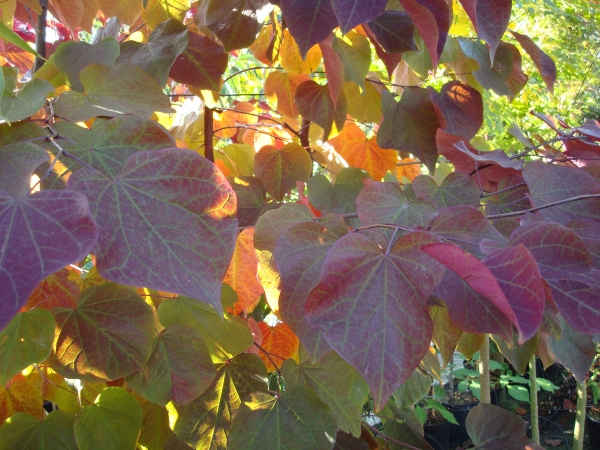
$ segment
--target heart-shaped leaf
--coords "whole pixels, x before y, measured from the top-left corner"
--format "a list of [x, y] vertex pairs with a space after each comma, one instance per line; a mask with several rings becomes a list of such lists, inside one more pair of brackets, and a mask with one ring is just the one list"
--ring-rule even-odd
[[295, 102], [299, 112], [305, 118], [314, 122], [325, 130], [323, 140], [327, 140], [332, 130], [334, 123], [338, 130], [341, 130], [346, 119], [347, 104], [345, 95], [342, 92], [335, 104], [333, 102], [328, 85], [322, 86], [311, 80], [309, 80], [300, 84], [297, 88], [295, 94]]
[[476, 11], [477, 33], [479, 38], [483, 40], [489, 45], [490, 59], [492, 64], [494, 63], [495, 55], [497, 49], [509, 23], [512, 6], [512, 0], [477, 0], [476, 7]]
[[127, 382], [133, 389], [149, 400], [160, 405], [164, 406], [171, 400], [181, 405], [186, 405], [199, 396], [211, 385], [216, 375], [216, 371], [213, 364], [207, 347], [199, 331], [180, 325], [174, 325], [169, 327], [154, 339], [152, 353], [147, 361], [149, 374], [138, 373], [128, 377]]
[[10, 92], [10, 95], [3, 95], [0, 104], [0, 115], [5, 120], [10, 123], [26, 118], [34, 114], [43, 107], [46, 102], [46, 95], [54, 91], [54, 87], [47, 81], [40, 79], [34, 79], [25, 84], [25, 86], [14, 94], [11, 88], [7, 89], [6, 82], [4, 88], [4, 92]]
[[340, 25], [342, 33], [345, 34], [357, 26], [363, 23], [373, 19], [383, 13], [387, 4], [385, 0], [376, 0], [366, 3], [360, 0], [332, 0], [333, 9]]
[[355, 202], [359, 194], [364, 187], [363, 180], [370, 179], [369, 175], [363, 170], [355, 168], [343, 168], [338, 174], [333, 184], [323, 175], [316, 175], [310, 178], [307, 183], [309, 201], [313, 206], [323, 213], [338, 213], [343, 214], [355, 212], [356, 210]]
[[74, 423], [74, 416], [66, 411], [56, 410], [50, 413], [44, 420], [40, 420], [24, 412], [19, 412], [14, 415], [0, 427], [0, 450], [25, 450], [28, 448], [48, 449], [52, 448], [68, 450], [77, 450], [73, 429]]
[[98, 396], [93, 404], [85, 407], [76, 415], [74, 426], [75, 438], [78, 448], [109, 448], [117, 450], [129, 450], [135, 447], [141, 429], [143, 418], [142, 408], [130, 393], [120, 387], [106, 387]]
[[440, 209], [451, 206], [466, 205], [474, 207], [478, 207], [480, 202], [480, 193], [477, 184], [472, 178], [465, 174], [460, 172], [451, 172], [443, 181], [439, 188], [434, 179], [425, 175], [421, 175], [413, 180], [412, 187], [415, 193], [418, 198], [431, 201]]
[[[23, 305], [35, 288], [43, 279], [67, 265], [85, 258], [97, 241], [98, 231], [90, 213], [88, 202], [85, 196], [77, 192], [44, 190], [18, 200], [0, 190], [0, 284], [3, 288], [0, 292], [0, 329], [4, 328]], [[47, 236], [52, 236], [50, 242]]]
[[30, 191], [30, 187], [31, 177], [35, 169], [41, 164], [48, 161], [48, 154], [38, 146], [31, 143], [23, 142], [8, 145], [0, 148], [0, 189], [2, 189], [11, 196], [18, 199], [25, 197]]
[[543, 79], [550, 93], [554, 93], [554, 85], [557, 75], [557, 70], [556, 65], [552, 59], [534, 43], [529, 36], [510, 30], [511, 33], [521, 46], [527, 53], [530, 56]]
[[[237, 223], [234, 217], [236, 205], [235, 194], [219, 170], [211, 163], [195, 152], [181, 149], [167, 149], [158, 151], [138, 152], [130, 157], [117, 178], [111, 180], [98, 172], [87, 169], [77, 172], [69, 180], [70, 187], [87, 195], [100, 230], [100, 234], [96, 250], [98, 272], [104, 277], [115, 282], [179, 293], [200, 299], [214, 306], [217, 311], [221, 311], [221, 283], [234, 248]], [[139, 262], [134, 265], [126, 263], [132, 256]], [[115, 214], [106, 214], [117, 207]]]
[[[429, 347], [432, 331], [431, 321], [425, 309], [425, 303], [442, 276], [445, 268], [420, 250], [421, 246], [438, 241], [434, 236], [423, 232], [415, 232], [402, 237], [389, 253], [382, 250], [376, 242], [359, 233], [350, 234], [338, 240], [330, 250], [323, 266], [319, 284], [308, 297], [306, 308], [309, 323], [320, 328], [331, 346], [363, 375], [373, 394], [376, 410], [380, 411], [393, 393], [412, 373]], [[363, 321], [366, 313], [371, 320]]]
[[268, 354], [268, 355], [261, 351], [258, 354], [266, 365], [268, 372], [272, 372], [279, 368], [284, 360], [295, 357], [298, 352], [299, 341], [297, 336], [293, 332], [288, 325], [282, 322], [278, 323], [273, 327], [262, 321], [258, 323], [262, 336], [261, 346]]
[[89, 289], [82, 293], [76, 309], [58, 308], [53, 311], [60, 330], [54, 344], [55, 369], [64, 376], [70, 378], [77, 378], [88, 381], [108, 381], [127, 376], [137, 371], [145, 372], [146, 364], [152, 348], [152, 340], [155, 335], [153, 314], [151, 308], [131, 289], [112, 283], [106, 283]]
[[387, 53], [401, 53], [409, 51], [419, 51], [414, 39], [414, 23], [410, 16], [407, 12], [391, 10], [387, 10], [368, 24], [378, 42]]
[[253, 442], [258, 442], [265, 448], [276, 450], [326, 449], [332, 447], [336, 433], [336, 422], [329, 408], [315, 393], [310, 387], [303, 385], [294, 385], [277, 397], [265, 393], [257, 392], [251, 394], [245, 398], [234, 420], [229, 443], [230, 447], [242, 450], [255, 448]]
[[298, 116], [299, 112], [295, 103], [295, 93], [298, 86], [305, 81], [311, 80], [306, 74], [297, 74], [285, 71], [271, 71], [265, 81], [264, 88], [265, 94], [271, 99], [276, 96], [277, 102], [277, 111], [281, 113], [284, 117], [294, 118]]
[[439, 93], [432, 87], [428, 88], [430, 97], [439, 119], [441, 129], [448, 133], [462, 137], [467, 141], [473, 139], [483, 124], [483, 102], [481, 94], [475, 89], [457, 80], [453, 80], [443, 85]]

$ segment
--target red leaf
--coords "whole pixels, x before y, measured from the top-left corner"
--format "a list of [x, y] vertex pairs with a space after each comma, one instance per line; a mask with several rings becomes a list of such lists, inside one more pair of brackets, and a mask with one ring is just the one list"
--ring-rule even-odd
[[419, 51], [414, 39], [414, 24], [409, 14], [403, 11], [387, 10], [368, 25], [378, 42], [387, 53], [402, 53], [408, 51]]
[[400, 0], [400, 4], [411, 17], [425, 44], [430, 54], [434, 70], [437, 68], [441, 51], [438, 52], [438, 45], [440, 41], [440, 32], [437, 21], [432, 12], [428, 7], [423, 5], [427, 0], [417, 2], [417, 0]]
[[476, 6], [477, 26], [478, 37], [486, 42], [490, 48], [490, 58], [493, 65], [496, 50], [509, 23], [512, 6], [512, 0], [477, 0]]
[[330, 0], [281, 0], [280, 5], [284, 19], [300, 50], [302, 58], [305, 58], [308, 51], [312, 46], [322, 41], [339, 25]]
[[597, 121], [589, 118], [585, 120], [584, 125], [576, 128], [577, 131], [586, 136], [595, 140], [600, 140], [600, 123]]
[[457, 171], [467, 173], [480, 183], [481, 189], [488, 192], [493, 192], [499, 181], [506, 176], [519, 174], [523, 166], [522, 161], [516, 160], [510, 160], [506, 153], [501, 150], [496, 150], [489, 152], [481, 152], [469, 144], [464, 142], [462, 138], [445, 132], [439, 128], [436, 135], [436, 140], [438, 153], [451, 161]]
[[557, 70], [554, 61], [533, 42], [529, 36], [510, 30], [512, 34], [526, 52], [530, 56], [541, 75], [549, 91], [552, 93], [554, 92], [554, 85], [557, 75]]
[[378, 42], [369, 26], [364, 23], [363, 28], [369, 39], [375, 48], [377, 56], [379, 57], [384, 64], [388, 73], [388, 78], [391, 78], [394, 71], [396, 67], [400, 62], [402, 58], [402, 54], [400, 53], [391, 54], [386, 52]]
[[572, 159], [575, 164], [580, 167], [591, 166], [596, 166], [600, 165], [600, 145], [587, 142], [581, 139], [568, 139], [563, 142], [566, 148], [565, 155]]
[[56, 307], [63, 307], [74, 308], [76, 305], [81, 292], [80, 288], [75, 282], [68, 278], [69, 270], [62, 269], [43, 280], [35, 289], [29, 298], [27, 304], [27, 309], [40, 308], [50, 310]]
[[98, 237], [98, 230], [92, 218], [87, 199], [82, 194], [70, 191], [61, 191], [45, 190], [18, 200], [0, 190], [0, 287], [0, 329], [4, 328], [27, 300], [37, 285], [45, 278], [69, 264], [85, 258], [95, 244]]
[[473, 139], [483, 124], [483, 101], [480, 93], [475, 89], [459, 81], [455, 80], [447, 83], [443, 86], [439, 94], [432, 87], [428, 87], [430, 98], [437, 113], [441, 128], [447, 133], [459, 136], [463, 138], [467, 141]]
[[[96, 171], [86, 169], [76, 172], [69, 180], [70, 187], [86, 194], [91, 203], [100, 231], [96, 252], [98, 272], [105, 278], [120, 283], [179, 293], [207, 302], [221, 312], [221, 284], [234, 248], [237, 229], [235, 194], [219, 170], [211, 163], [195, 152], [180, 148], [135, 153], [126, 162], [119, 176], [112, 180]], [[131, 258], [137, 260], [135, 264], [130, 263]]]
[[366, 2], [363, 0], [331, 0], [334, 12], [337, 17], [342, 33], [345, 34], [357, 26], [374, 19], [385, 11], [387, 0], [373, 0]]
[[204, 89], [216, 91], [220, 91], [220, 85], [221, 77], [227, 68], [228, 56], [223, 47], [207, 37], [199, 35], [190, 31], [188, 33], [189, 41], [187, 46], [183, 53], [176, 58], [170, 70], [169, 76], [179, 83], [183, 83], [198, 89]]
[[459, 0], [460, 3], [463, 8], [467, 14], [473, 25], [475, 30], [477, 31], [477, 23], [476, 8], [477, 0]]
[[412, 373], [429, 347], [432, 334], [432, 323], [425, 308], [428, 298], [443, 275], [444, 267], [419, 250], [424, 245], [438, 241], [430, 233], [416, 232], [403, 236], [389, 253], [383, 251], [376, 242], [365, 235], [357, 233], [350, 234], [338, 240], [330, 250], [324, 263], [319, 284], [312, 291], [307, 300], [306, 309], [308, 322], [320, 328], [331, 346], [363, 375], [373, 393], [375, 410], [380, 411], [394, 392]]
[[344, 66], [340, 57], [332, 46], [334, 37], [333, 33], [330, 33], [325, 40], [319, 43], [323, 57], [323, 62], [325, 67], [325, 71], [332, 101], [335, 105], [343, 88], [344, 80]]
[[337, 103], [333, 103], [328, 85], [322, 86], [311, 80], [308, 80], [301, 83], [297, 88], [295, 94], [295, 99], [296, 105], [300, 113], [303, 117], [316, 123], [324, 129], [324, 135], [323, 140], [327, 140], [334, 124], [334, 122], [338, 130], [342, 130], [346, 117], [347, 104], [345, 96], [342, 92], [338, 99]]

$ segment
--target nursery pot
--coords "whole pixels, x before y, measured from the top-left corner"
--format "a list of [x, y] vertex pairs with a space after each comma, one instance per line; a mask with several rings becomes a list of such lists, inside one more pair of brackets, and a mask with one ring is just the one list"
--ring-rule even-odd
[[476, 400], [475, 402], [464, 404], [448, 404], [444, 403], [444, 405], [454, 416], [459, 425], [450, 424], [450, 434], [449, 438], [451, 446], [457, 446], [463, 443], [469, 439], [469, 436], [466, 430], [466, 418], [470, 410], [480, 403]]
[[[586, 422], [585, 427], [587, 431], [588, 435], [588, 449], [600, 449], [600, 419], [594, 418], [588, 413], [586, 416]], [[598, 411], [598, 415], [595, 416], [600, 418], [600, 409], [595, 409]]]
[[450, 422], [445, 421], [437, 424], [428, 425], [424, 425], [425, 440], [431, 445], [434, 450], [449, 450], [450, 426], [451, 426]]

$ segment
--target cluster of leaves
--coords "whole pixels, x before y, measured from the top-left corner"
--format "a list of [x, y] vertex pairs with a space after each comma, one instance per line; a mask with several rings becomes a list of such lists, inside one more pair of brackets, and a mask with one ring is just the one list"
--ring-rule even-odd
[[[557, 137], [541, 146], [520, 135], [525, 151], [512, 157], [502, 150], [480, 151], [473, 144], [485, 118], [482, 91], [515, 98], [527, 83], [520, 47], [532, 61], [550, 92], [556, 80], [556, 65], [528, 36], [510, 31], [516, 45], [503, 39], [513, 10], [511, 0], [423, 0], [375, 1], [227, 0], [120, 1], [50, 1], [59, 40], [46, 48], [48, 58], [34, 74], [27, 22], [43, 11], [32, 1], [2, 2], [0, 92], [0, 384], [0, 448], [21, 448], [27, 438], [50, 448], [305, 448], [324, 449], [429, 447], [412, 409], [415, 386], [428, 386], [436, 371], [432, 340], [447, 364], [458, 345], [465, 354], [477, 352], [488, 333], [519, 372], [535, 352], [547, 363], [558, 361], [568, 366], [579, 380], [585, 377], [596, 348], [590, 336], [600, 334], [600, 125], [592, 119], [577, 127], [538, 113]], [[489, 450], [529, 444], [521, 420], [483, 404], [467, 423], [477, 447]], [[224, 101], [227, 83], [249, 71], [264, 70], [264, 101]], [[385, 422], [377, 442], [361, 417], [366, 402]], [[438, 89], [411, 84], [416, 75], [443, 72], [451, 79]], [[452, 36], [451, 27], [462, 16], [469, 18], [472, 36]], [[86, 42], [70, 40], [80, 30], [90, 30], [95, 17], [103, 23]], [[257, 60], [261, 63], [224, 77], [232, 61]], [[55, 403], [59, 409], [45, 416], [43, 399]], [[496, 438], [495, 426], [503, 426], [505, 438]]]

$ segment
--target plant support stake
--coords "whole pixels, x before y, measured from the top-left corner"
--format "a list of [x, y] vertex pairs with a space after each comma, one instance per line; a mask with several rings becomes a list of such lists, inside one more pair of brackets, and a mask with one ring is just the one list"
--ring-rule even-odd
[[531, 356], [529, 363], [530, 373], [529, 379], [530, 383], [530, 392], [531, 414], [531, 418], [532, 438], [536, 443], [540, 444], [539, 425], [538, 407], [537, 384], [536, 361], [536, 356], [535, 354]]
[[490, 381], [490, 371], [489, 352], [490, 348], [489, 345], [489, 334], [484, 334], [484, 342], [482, 347], [480, 350], [479, 369], [480, 377], [480, 402], [482, 403], [491, 404]]
[[577, 396], [576, 419], [574, 430], [574, 435], [573, 450], [583, 450], [585, 420], [587, 395], [586, 392], [586, 380], [577, 382]]

